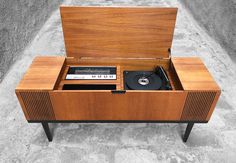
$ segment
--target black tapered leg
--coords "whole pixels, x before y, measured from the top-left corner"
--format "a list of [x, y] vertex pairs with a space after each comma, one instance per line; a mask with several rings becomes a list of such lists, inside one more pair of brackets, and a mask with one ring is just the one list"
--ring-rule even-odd
[[183, 138], [184, 143], [185, 142], [187, 142], [189, 136], [194, 124], [195, 123], [191, 122], [189, 123], [188, 124]]
[[42, 122], [42, 127], [43, 125], [44, 130], [49, 142], [53, 141], [52, 140], [52, 136], [49, 128], [48, 123], [44, 122]]

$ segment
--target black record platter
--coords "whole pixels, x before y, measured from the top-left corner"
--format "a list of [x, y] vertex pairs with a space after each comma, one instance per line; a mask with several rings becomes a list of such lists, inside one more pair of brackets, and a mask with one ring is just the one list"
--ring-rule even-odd
[[163, 67], [159, 66], [157, 67], [156, 67], [154, 71], [124, 71], [124, 88], [127, 90], [170, 90], [172, 89], [167, 75], [164, 70]]

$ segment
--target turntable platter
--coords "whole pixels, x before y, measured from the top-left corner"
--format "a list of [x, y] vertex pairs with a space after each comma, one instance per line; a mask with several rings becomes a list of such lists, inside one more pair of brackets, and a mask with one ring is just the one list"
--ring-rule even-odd
[[162, 85], [162, 81], [160, 77], [155, 73], [154, 73], [151, 71], [125, 71], [124, 74], [126, 79], [126, 83], [125, 83], [128, 88], [132, 90], [158, 90], [160, 89]]

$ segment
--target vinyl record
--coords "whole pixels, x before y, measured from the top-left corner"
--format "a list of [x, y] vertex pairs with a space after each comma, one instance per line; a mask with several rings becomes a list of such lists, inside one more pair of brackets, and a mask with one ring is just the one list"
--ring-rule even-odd
[[125, 74], [125, 83], [129, 89], [134, 90], [159, 90], [161, 88], [162, 84], [162, 82], [159, 76], [151, 71], [126, 71]]

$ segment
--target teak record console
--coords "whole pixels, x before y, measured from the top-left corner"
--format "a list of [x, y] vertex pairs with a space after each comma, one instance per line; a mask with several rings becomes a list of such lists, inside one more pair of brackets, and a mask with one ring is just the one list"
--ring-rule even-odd
[[[36, 57], [16, 89], [16, 93], [26, 118], [30, 122], [42, 123], [42, 124], [50, 142], [52, 138], [49, 130], [48, 123], [59, 122], [141, 122], [164, 122], [189, 123], [183, 138], [186, 142], [194, 123], [208, 123], [220, 94], [220, 89], [199, 57], [170, 57], [170, 50], [172, 42], [177, 12], [177, 8], [123, 7], [60, 7], [67, 57], [58, 57], [54, 56], [46, 57]], [[171, 90], [125, 90], [124, 85], [124, 71], [152, 71], [155, 66], [161, 66], [165, 71], [171, 86]], [[69, 68], [74, 66], [102, 66], [100, 67], [112, 66], [116, 68], [116, 78], [112, 80], [105, 79], [101, 80], [96, 79], [80, 80], [66, 80]]]

